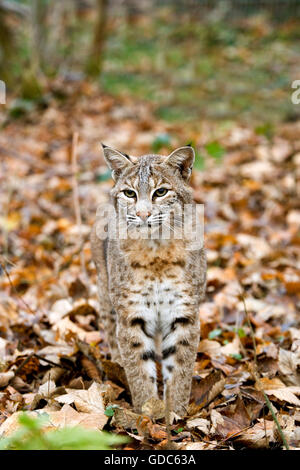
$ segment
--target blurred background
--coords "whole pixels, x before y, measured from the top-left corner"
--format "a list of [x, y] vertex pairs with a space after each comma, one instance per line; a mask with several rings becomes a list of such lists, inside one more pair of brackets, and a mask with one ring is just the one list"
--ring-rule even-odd
[[76, 82], [88, 79], [97, 84], [102, 91], [115, 97], [132, 97], [149, 102], [157, 118], [170, 122], [184, 122], [207, 119], [227, 121], [236, 120], [261, 126], [261, 132], [269, 132], [275, 122], [299, 118], [299, 108], [291, 103], [291, 83], [299, 77], [300, 49], [299, 0], [96, 0], [0, 0], [0, 77], [6, 82], [8, 90], [18, 101], [12, 103], [11, 114], [23, 113], [37, 103], [46, 106], [49, 99], [49, 82], [56, 80], [56, 93], [59, 81]]

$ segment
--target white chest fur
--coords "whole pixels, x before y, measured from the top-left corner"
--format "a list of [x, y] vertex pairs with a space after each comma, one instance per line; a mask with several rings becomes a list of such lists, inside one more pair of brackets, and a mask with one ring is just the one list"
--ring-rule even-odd
[[182, 291], [182, 286], [171, 279], [165, 279], [161, 281], [156, 280], [152, 281], [145, 281], [142, 289], [138, 292], [134, 290], [130, 293], [130, 297], [133, 303], [135, 312], [137, 310], [147, 324], [147, 330], [152, 337], [159, 333], [165, 336], [170, 328], [170, 325], [180, 313], [186, 300], [186, 296]]

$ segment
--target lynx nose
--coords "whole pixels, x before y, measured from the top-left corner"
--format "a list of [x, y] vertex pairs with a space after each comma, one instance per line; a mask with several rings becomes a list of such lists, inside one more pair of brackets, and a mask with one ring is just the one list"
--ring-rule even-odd
[[151, 212], [147, 211], [138, 211], [137, 210], [136, 215], [139, 217], [144, 221], [151, 215]]

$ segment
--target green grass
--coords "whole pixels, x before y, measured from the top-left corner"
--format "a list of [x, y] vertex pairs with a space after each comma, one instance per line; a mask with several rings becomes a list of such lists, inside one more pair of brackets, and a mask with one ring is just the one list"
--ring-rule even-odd
[[285, 118], [293, 109], [290, 98], [291, 71], [299, 61], [297, 41], [299, 34], [295, 25], [287, 27], [266, 23], [265, 31], [259, 32], [253, 24], [247, 28], [224, 22], [183, 24], [173, 18], [168, 21], [160, 19], [149, 22], [146, 27], [137, 25], [133, 28], [122, 27], [118, 29], [108, 38], [103, 76], [99, 79], [105, 91], [116, 95], [124, 93], [151, 101], [155, 106], [157, 117], [169, 121], [193, 120], [202, 118], [251, 120], [257, 122], [276, 122]]
[[[98, 82], [104, 91], [115, 96], [127, 96], [151, 102], [158, 119], [169, 121], [199, 122], [203, 119], [245, 121], [258, 126], [267, 123], [273, 124], [300, 112], [291, 102], [291, 83], [300, 64], [299, 52], [300, 22], [295, 19], [287, 23], [273, 23], [267, 19], [249, 20], [215, 21], [207, 19], [190, 20], [169, 10], [167, 14], [161, 14], [157, 10], [152, 17], [130, 25], [123, 18], [113, 21], [110, 25], [105, 50], [103, 70]], [[57, 49], [57, 64], [63, 64], [66, 69], [84, 70], [92, 32], [92, 24], [87, 20], [73, 24], [67, 41], [62, 40]], [[29, 40], [23, 30], [19, 35], [19, 49], [15, 56], [13, 68], [15, 75], [20, 75], [26, 66], [31, 53]], [[52, 77], [61, 67], [49, 63], [48, 72]], [[74, 46], [70, 47], [71, 35]]]
[[45, 433], [44, 428], [48, 423], [48, 415], [45, 413], [37, 418], [33, 418], [29, 415], [24, 413], [19, 416], [20, 427], [17, 431], [7, 438], [0, 438], [0, 450], [111, 450], [117, 445], [128, 442], [127, 436], [122, 436], [102, 431], [91, 430], [78, 426], [72, 428], [66, 427], [59, 429], [50, 430]]

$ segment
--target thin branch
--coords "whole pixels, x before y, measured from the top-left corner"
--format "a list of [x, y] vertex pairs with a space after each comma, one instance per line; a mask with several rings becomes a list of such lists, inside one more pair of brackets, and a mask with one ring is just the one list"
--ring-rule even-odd
[[239, 312], [238, 309], [236, 314], [235, 329], [235, 335], [239, 342], [240, 348], [242, 352], [244, 357], [245, 357], [246, 359], [247, 355], [246, 351], [243, 345], [240, 337], [238, 332], [239, 328]]
[[[77, 159], [77, 151], [78, 141], [79, 137], [78, 132], [74, 132], [73, 134], [72, 143], [71, 154], [72, 176], [73, 200], [76, 222], [78, 228], [79, 236], [79, 246], [83, 246], [82, 222], [80, 208], [79, 195], [79, 191], [77, 177], [78, 170]], [[87, 275], [85, 262], [84, 249], [80, 249], [80, 259], [82, 271], [85, 279], [87, 282], [88, 277]], [[88, 282], [86, 286], [88, 289]]]
[[34, 353], [33, 356], [47, 363], [56, 367], [63, 368], [61, 369], [68, 370], [68, 368], [61, 365], [50, 360], [45, 358], [42, 356], [38, 354]]
[[26, 357], [14, 372], [15, 376], [18, 375], [18, 374], [21, 370], [29, 361], [34, 355], [34, 353], [32, 353], [28, 355], [27, 358]]
[[256, 351], [256, 342], [254, 332], [251, 323], [248, 311], [246, 307], [244, 296], [241, 293], [241, 298], [243, 303], [246, 316], [248, 325], [250, 330], [250, 334], [252, 339], [253, 345], [254, 360], [255, 362], [256, 368], [258, 368], [258, 365]]

